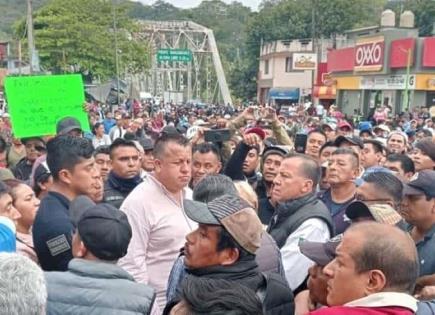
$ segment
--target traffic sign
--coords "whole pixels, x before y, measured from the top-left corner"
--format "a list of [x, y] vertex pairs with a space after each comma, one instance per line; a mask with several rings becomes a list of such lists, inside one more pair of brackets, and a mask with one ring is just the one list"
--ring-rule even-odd
[[157, 51], [157, 62], [168, 61], [184, 62], [188, 62], [192, 61], [192, 53], [190, 50], [178, 49], [161, 49]]

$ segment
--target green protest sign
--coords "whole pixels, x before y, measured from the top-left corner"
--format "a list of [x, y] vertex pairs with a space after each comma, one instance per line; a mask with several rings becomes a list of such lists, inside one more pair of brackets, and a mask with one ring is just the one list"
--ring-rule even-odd
[[70, 116], [77, 118], [80, 122], [83, 130], [89, 130], [89, 126], [87, 114], [83, 108], [84, 100], [84, 89], [81, 75], [58, 75], [36, 76], [6, 77], [5, 82], [5, 89], [12, 126], [12, 131], [17, 138], [22, 138], [34, 136], [52, 135], [56, 134], [56, 125], [59, 120], [65, 117]]

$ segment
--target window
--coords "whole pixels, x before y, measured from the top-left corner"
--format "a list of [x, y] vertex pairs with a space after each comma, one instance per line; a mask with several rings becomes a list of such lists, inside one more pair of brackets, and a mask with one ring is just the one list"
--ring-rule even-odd
[[288, 57], [286, 58], [285, 67], [285, 72], [291, 72], [292, 70], [292, 57]]
[[264, 68], [264, 72], [265, 74], [269, 74], [269, 60], [265, 60]]

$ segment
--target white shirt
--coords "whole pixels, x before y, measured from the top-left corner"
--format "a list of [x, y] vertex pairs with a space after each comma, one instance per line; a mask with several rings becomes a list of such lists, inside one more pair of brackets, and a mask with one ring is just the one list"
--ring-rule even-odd
[[307, 220], [300, 225], [298, 229], [293, 232], [287, 239], [281, 250], [280, 248], [286, 278], [291, 289], [294, 290], [299, 287], [308, 275], [308, 269], [315, 263], [300, 252], [298, 244], [301, 239], [317, 242], [326, 242], [331, 236], [327, 224], [322, 220], [317, 218], [313, 218]]

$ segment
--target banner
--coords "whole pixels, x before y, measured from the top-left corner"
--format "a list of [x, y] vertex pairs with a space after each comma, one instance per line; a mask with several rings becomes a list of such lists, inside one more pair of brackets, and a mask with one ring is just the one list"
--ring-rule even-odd
[[80, 121], [82, 130], [90, 131], [87, 113], [83, 110], [84, 99], [84, 89], [81, 75], [76, 75], [58, 75], [36, 76], [5, 77], [5, 92], [8, 104], [9, 114], [10, 112], [13, 134], [18, 138], [22, 138], [34, 136], [55, 135], [57, 122], [64, 117], [71, 116], [76, 118]]

